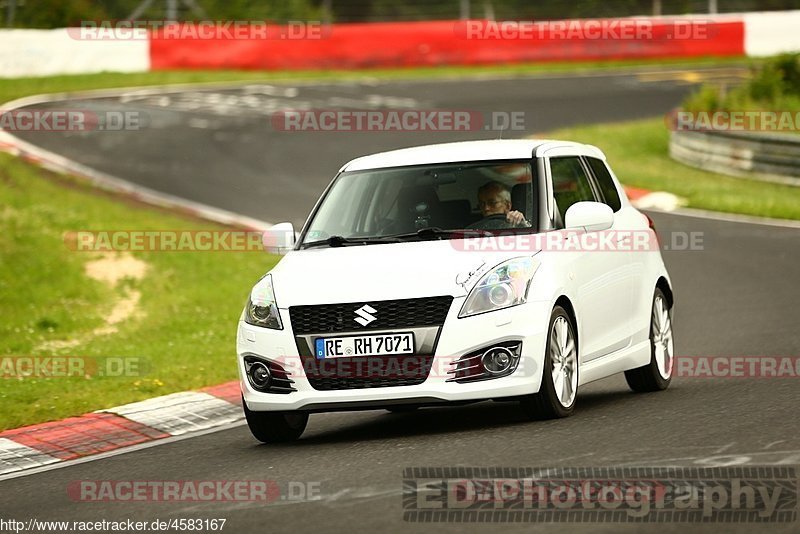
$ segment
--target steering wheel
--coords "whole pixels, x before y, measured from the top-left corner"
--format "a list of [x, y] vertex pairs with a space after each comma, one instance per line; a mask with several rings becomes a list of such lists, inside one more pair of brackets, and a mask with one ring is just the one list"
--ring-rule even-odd
[[493, 214], [473, 223], [467, 227], [470, 229], [497, 230], [514, 228], [514, 225], [507, 220], [507, 214]]

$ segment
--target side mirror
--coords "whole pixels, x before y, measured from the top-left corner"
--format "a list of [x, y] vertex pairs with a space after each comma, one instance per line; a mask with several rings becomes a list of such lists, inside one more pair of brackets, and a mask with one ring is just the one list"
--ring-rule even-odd
[[608, 205], [598, 202], [582, 201], [574, 204], [568, 208], [565, 217], [565, 225], [567, 229], [584, 229], [587, 231], [600, 231], [609, 229], [613, 225], [614, 219], [612, 210]]
[[265, 231], [262, 240], [265, 251], [274, 254], [283, 255], [293, 249], [296, 241], [296, 235], [292, 223], [285, 222], [274, 225]]

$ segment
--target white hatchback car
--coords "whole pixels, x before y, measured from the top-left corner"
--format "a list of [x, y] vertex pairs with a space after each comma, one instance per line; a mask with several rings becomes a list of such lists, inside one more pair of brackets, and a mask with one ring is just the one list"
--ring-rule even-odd
[[404, 149], [358, 158], [343, 166], [321, 197], [298, 236], [288, 222], [277, 225], [265, 235], [271, 250], [280, 250], [286, 256], [254, 286], [238, 326], [237, 349], [245, 415], [253, 435], [264, 443], [297, 439], [305, 429], [310, 413], [383, 408], [393, 412], [446, 403], [463, 403], [490, 399], [517, 401], [530, 417], [564, 417], [573, 413], [578, 387], [622, 371], [633, 391], [664, 390], [670, 383], [673, 363], [672, 288], [650, 219], [632, 207], [599, 148], [570, 142], [535, 140], [494, 140], [443, 144]]

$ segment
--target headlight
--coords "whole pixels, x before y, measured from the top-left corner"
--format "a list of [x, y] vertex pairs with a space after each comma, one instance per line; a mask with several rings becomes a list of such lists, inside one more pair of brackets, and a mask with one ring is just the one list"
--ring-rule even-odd
[[268, 328], [282, 330], [282, 325], [278, 309], [274, 294], [271, 275], [268, 274], [256, 283], [251, 292], [245, 311], [245, 322], [252, 325]]
[[459, 314], [459, 318], [466, 317], [490, 311], [506, 308], [525, 303], [532, 278], [541, 263], [532, 257], [522, 257], [507, 261], [495, 267], [485, 275], [481, 279], [470, 292]]

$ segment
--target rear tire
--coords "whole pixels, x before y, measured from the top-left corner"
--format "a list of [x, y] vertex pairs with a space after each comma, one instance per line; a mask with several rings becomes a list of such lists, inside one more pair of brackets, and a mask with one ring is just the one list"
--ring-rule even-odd
[[309, 416], [307, 412], [292, 411], [288, 412], [255, 412], [248, 409], [243, 399], [244, 412], [251, 433], [256, 439], [264, 443], [274, 443], [294, 441], [300, 437], [306, 428]]
[[520, 401], [521, 406], [528, 417], [532, 419], [550, 419], [567, 417], [573, 414], [577, 397], [578, 371], [578, 346], [574, 326], [569, 316], [562, 307], [556, 306], [551, 313], [541, 383], [539, 392], [523, 397]]
[[630, 388], [635, 392], [653, 392], [667, 389], [671, 382], [674, 362], [674, 338], [672, 332], [672, 310], [661, 289], [656, 288], [651, 309], [650, 343], [651, 353], [651, 360], [647, 365], [634, 369], [625, 372], [625, 378]]

